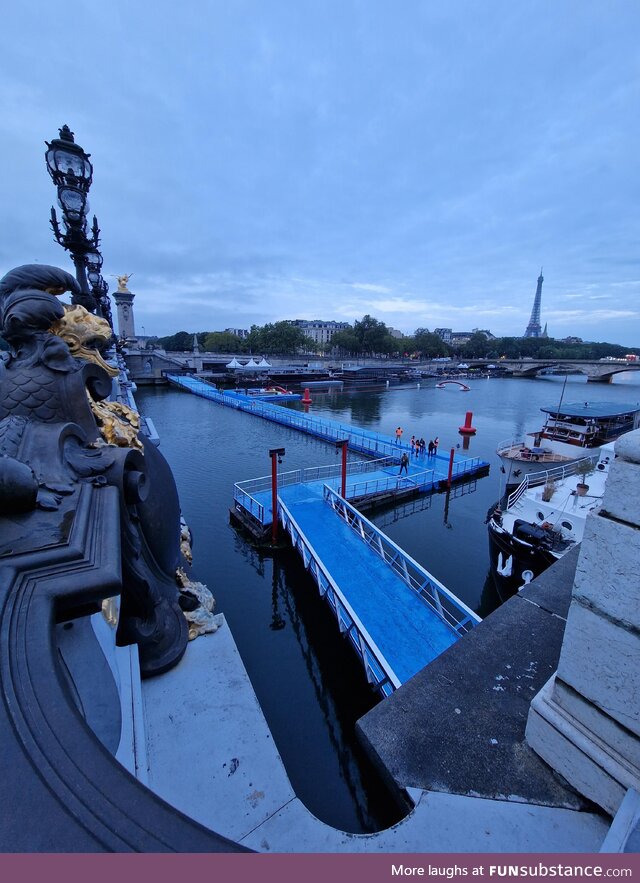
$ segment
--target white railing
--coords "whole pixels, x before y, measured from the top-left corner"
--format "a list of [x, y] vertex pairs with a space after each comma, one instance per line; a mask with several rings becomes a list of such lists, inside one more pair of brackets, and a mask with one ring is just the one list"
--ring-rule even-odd
[[324, 485], [324, 498], [333, 509], [376, 554], [431, 608], [433, 612], [457, 634], [464, 634], [481, 621], [475, 613], [364, 516], [329, 486]]
[[[429, 469], [409, 475], [395, 474], [368, 479], [348, 484], [348, 498], [356, 498], [385, 492], [425, 488], [431, 488], [438, 479], [433, 469]], [[277, 489], [301, 483], [318, 482], [330, 483], [337, 488], [341, 477], [341, 463], [277, 473]], [[265, 509], [254, 496], [270, 489], [272, 485], [272, 476], [266, 475], [261, 477], [238, 482], [234, 486], [234, 500], [254, 514], [259, 510], [262, 518]], [[397, 463], [394, 458], [383, 458], [378, 460], [368, 461], [353, 461], [347, 464], [347, 475], [351, 477], [355, 475], [363, 475], [392, 467], [397, 468]]]
[[[341, 463], [312, 467], [277, 473], [277, 488], [289, 486], [293, 484], [317, 481], [327, 481], [333, 478], [340, 478], [342, 469]], [[361, 461], [351, 461], [347, 463], [347, 476], [372, 472], [397, 465], [395, 458], [381, 458], [381, 459]], [[270, 474], [253, 479], [238, 482], [233, 486], [245, 494], [252, 495], [269, 489], [272, 485], [272, 478]]]
[[234, 490], [234, 501], [247, 511], [262, 524], [264, 524], [264, 506], [256, 499], [252, 495], [237, 487]]
[[583, 458], [561, 467], [556, 467], [552, 469], [527, 474], [523, 480], [513, 492], [508, 496], [506, 510], [512, 508], [522, 496], [528, 488], [540, 486], [545, 484], [549, 481], [559, 481], [576, 474], [581, 470], [583, 464], [589, 464], [593, 466], [599, 458], [599, 453], [591, 456]]
[[497, 444], [496, 449], [498, 456], [505, 451], [509, 450], [513, 448], [525, 448], [525, 441], [521, 438], [511, 438], [502, 441]]
[[427, 470], [423, 472], [411, 475], [396, 475], [371, 479], [348, 485], [348, 497], [353, 499], [387, 491], [397, 491], [415, 489], [433, 485], [436, 479], [434, 470]]

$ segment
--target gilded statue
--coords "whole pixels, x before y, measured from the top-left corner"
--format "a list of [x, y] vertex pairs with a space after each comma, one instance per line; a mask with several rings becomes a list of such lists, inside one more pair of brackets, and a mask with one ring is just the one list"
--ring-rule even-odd
[[129, 292], [127, 285], [129, 280], [133, 274], [129, 274], [117, 275], [116, 276], [118, 283], [118, 291], [125, 292]]

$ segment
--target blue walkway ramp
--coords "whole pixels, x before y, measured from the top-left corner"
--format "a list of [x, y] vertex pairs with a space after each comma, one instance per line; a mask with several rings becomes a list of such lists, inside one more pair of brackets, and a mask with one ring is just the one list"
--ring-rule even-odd
[[281, 490], [278, 497], [279, 517], [315, 581], [321, 594], [333, 610], [341, 630], [347, 634], [363, 663], [369, 681], [387, 696], [455, 642], [459, 637], [480, 621], [475, 614], [353, 507], [329, 487], [310, 483], [292, 485]]

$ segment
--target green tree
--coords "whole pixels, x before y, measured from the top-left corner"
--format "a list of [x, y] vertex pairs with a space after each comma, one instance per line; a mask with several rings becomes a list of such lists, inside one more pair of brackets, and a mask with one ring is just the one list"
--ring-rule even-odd
[[448, 355], [448, 350], [446, 345], [438, 335], [425, 328], [417, 328], [414, 334], [414, 349], [418, 352], [425, 358], [435, 358]]
[[358, 355], [361, 351], [361, 347], [360, 342], [352, 328], [337, 331], [332, 337], [331, 342], [331, 346], [339, 351], [343, 355]]
[[493, 348], [492, 342], [488, 340], [484, 334], [480, 332], [474, 332], [471, 336], [466, 344], [462, 347], [462, 355], [468, 358], [485, 358], [490, 350]]
[[269, 323], [263, 326], [252, 326], [247, 341], [252, 353], [277, 354], [296, 354], [299, 349], [308, 347], [311, 342], [300, 328], [287, 321], [281, 321], [274, 323]]
[[191, 351], [193, 347], [193, 334], [185, 331], [180, 331], [173, 335], [159, 338], [158, 342], [161, 347], [162, 348], [168, 351]]
[[398, 342], [389, 332], [385, 323], [378, 320], [367, 314], [361, 320], [355, 321], [353, 331], [359, 346], [359, 352], [365, 353], [371, 355], [392, 353], [398, 351]]
[[227, 353], [244, 352], [246, 348], [245, 340], [229, 332], [221, 331], [223, 332], [211, 332], [207, 333], [204, 339], [203, 348], [206, 352], [214, 352]]

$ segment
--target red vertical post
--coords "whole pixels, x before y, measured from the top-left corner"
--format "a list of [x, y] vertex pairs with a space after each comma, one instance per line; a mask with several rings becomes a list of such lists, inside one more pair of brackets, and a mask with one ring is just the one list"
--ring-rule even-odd
[[277, 455], [274, 453], [271, 454], [272, 472], [272, 544], [276, 546], [278, 535], [278, 524], [277, 501]]
[[449, 466], [447, 483], [447, 487], [450, 488], [451, 484], [453, 470], [453, 466], [455, 451], [452, 447], [450, 453]]
[[271, 457], [272, 469], [272, 545], [277, 545], [278, 531], [277, 490], [277, 465], [285, 453], [285, 448], [269, 449], [269, 456]]
[[347, 460], [348, 442], [349, 441], [345, 440], [342, 445], [342, 463], [341, 486], [341, 496], [346, 500], [346, 487], [347, 465]]

